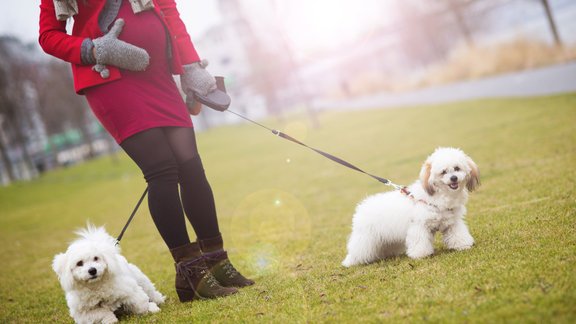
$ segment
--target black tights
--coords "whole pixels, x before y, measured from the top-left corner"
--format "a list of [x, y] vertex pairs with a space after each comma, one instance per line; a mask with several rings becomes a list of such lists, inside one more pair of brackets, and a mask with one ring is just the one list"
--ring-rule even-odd
[[[220, 235], [212, 190], [206, 178], [200, 157], [197, 149], [194, 131], [192, 128], [166, 127], [150, 129], [136, 134], [123, 141], [120, 145], [141, 170], [148, 184], [149, 191], [148, 196], [149, 209], [154, 222], [163, 239], [169, 248], [173, 248], [184, 245], [190, 242], [186, 228], [183, 207], [186, 215], [199, 239], [213, 238]], [[180, 184], [180, 197], [178, 191], [178, 184]]]

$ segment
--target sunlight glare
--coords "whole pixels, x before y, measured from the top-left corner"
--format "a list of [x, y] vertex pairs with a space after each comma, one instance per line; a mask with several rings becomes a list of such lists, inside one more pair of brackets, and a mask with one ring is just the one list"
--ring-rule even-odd
[[294, 0], [287, 3], [282, 1], [282, 14], [284, 18], [287, 37], [292, 43], [296, 50], [306, 52], [320, 49], [335, 48], [371, 29], [378, 21], [382, 21], [385, 12], [383, 3], [376, 0], [303, 0]]

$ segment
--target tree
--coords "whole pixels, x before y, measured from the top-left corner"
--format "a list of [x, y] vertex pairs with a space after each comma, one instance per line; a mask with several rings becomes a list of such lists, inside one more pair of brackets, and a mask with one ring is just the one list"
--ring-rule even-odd
[[26, 131], [30, 125], [25, 105], [29, 103], [26, 96], [27, 84], [30, 79], [30, 72], [33, 67], [30, 59], [20, 53], [26, 53], [24, 47], [17, 39], [9, 37], [2, 37], [0, 40], [0, 57], [2, 62], [6, 62], [0, 68], [0, 116], [2, 117], [3, 125], [0, 148], [3, 162], [6, 166], [8, 176], [14, 181], [18, 170], [11, 158], [9, 153], [11, 146], [21, 153], [24, 166], [23, 172], [34, 176], [37, 172], [27, 145], [28, 141], [28, 135]]
[[553, 15], [549, 4], [549, 0], [541, 0], [542, 4], [544, 8], [548, 23], [552, 34], [556, 45], [559, 46], [563, 46], [562, 41], [559, 35]]
[[[54, 134], [61, 133], [73, 128], [78, 128], [81, 132], [85, 143], [92, 143], [92, 136], [89, 127], [90, 123], [89, 110], [85, 99], [74, 92], [72, 76], [69, 65], [63, 62], [54, 60], [51, 60], [42, 67], [35, 80], [38, 92], [39, 110], [46, 127], [48, 134]], [[89, 157], [93, 156], [92, 149], [89, 154]]]
[[447, 4], [448, 9], [454, 17], [457, 26], [466, 43], [469, 47], [473, 47], [474, 43], [471, 30], [466, 21], [464, 14], [465, 9], [475, 0], [445, 0]]
[[0, 37], [0, 97], [0, 119], [2, 123], [2, 130], [0, 134], [0, 161], [6, 170], [9, 182], [21, 178], [23, 173], [33, 176], [38, 173], [37, 165], [40, 160], [44, 160], [44, 147], [48, 146], [48, 135], [61, 133], [71, 130], [80, 130], [85, 143], [92, 144], [92, 134], [90, 127], [92, 120], [85, 100], [74, 92], [72, 78], [69, 65], [65, 63], [54, 59], [50, 59], [39, 52], [36, 46], [24, 44], [14, 37]]

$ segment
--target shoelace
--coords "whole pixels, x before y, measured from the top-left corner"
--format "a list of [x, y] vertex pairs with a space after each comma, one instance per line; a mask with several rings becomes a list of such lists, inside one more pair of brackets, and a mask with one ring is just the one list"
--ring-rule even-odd
[[230, 262], [229, 260], [225, 260], [225, 262], [223, 266], [223, 268], [225, 271], [226, 275], [228, 275], [231, 279], [239, 275], [239, 273]]
[[213, 252], [208, 254], [204, 254], [204, 258], [210, 262], [210, 263], [214, 263], [223, 262], [222, 268], [225, 270], [225, 274], [231, 279], [239, 275], [239, 273], [231, 263], [228, 258], [227, 253], [226, 251], [219, 251], [217, 252]]
[[206, 273], [205, 274], [204, 277], [203, 277], [211, 288], [213, 288], [220, 285], [219, 284], [219, 283], [215, 278], [209, 271], [205, 270], [202, 271]]
[[191, 287], [195, 288], [191, 279], [191, 277], [196, 276], [199, 274], [201, 275], [201, 279], [204, 279], [209, 286], [213, 288], [218, 285], [218, 283], [212, 274], [207, 269], [205, 264], [200, 263], [199, 265], [193, 264], [198, 262], [194, 260], [190, 262], [181, 262], [177, 264], [176, 271], [178, 275], [185, 277]]

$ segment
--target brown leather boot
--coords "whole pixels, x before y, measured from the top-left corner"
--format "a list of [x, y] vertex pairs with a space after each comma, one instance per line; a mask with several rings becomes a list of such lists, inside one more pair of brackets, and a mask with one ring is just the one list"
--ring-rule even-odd
[[233, 288], [221, 286], [208, 269], [202, 255], [199, 247], [197, 243], [189, 243], [187, 244], [170, 250], [175, 262], [176, 273], [175, 284], [176, 290], [180, 301], [183, 302], [199, 299], [215, 298], [227, 296], [235, 293], [239, 290]]
[[227, 252], [223, 250], [223, 241], [221, 235], [220, 236], [208, 239], [199, 240], [199, 242], [201, 249], [204, 254], [203, 257], [208, 268], [213, 275], [223, 287], [243, 287], [253, 285], [254, 281], [245, 277], [237, 271], [231, 263], [228, 257]]

